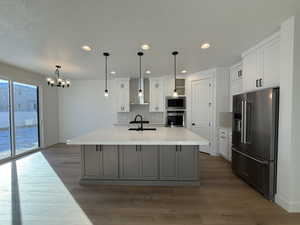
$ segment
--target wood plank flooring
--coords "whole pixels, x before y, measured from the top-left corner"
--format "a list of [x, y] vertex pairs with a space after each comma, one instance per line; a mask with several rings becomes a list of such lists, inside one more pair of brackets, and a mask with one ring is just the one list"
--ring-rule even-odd
[[232, 174], [230, 164], [218, 157], [214, 157], [199, 153], [201, 169], [201, 187], [156, 187], [134, 186], [90, 185], [79, 185], [78, 183], [80, 172], [80, 160], [79, 147], [61, 145], [57, 145], [43, 152], [44, 155], [90, 220], [96, 225], [126, 225], [130, 224], [135, 225], [148, 225], [152, 224], [167, 225], [262, 225], [300, 225], [300, 214], [289, 214], [274, 203], [266, 200], [259, 194], [242, 181]]

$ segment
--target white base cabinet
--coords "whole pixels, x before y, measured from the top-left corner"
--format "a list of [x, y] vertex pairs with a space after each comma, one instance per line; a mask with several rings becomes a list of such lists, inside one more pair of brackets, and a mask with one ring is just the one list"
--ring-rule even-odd
[[81, 154], [82, 170], [82, 175], [81, 182], [112, 183], [135, 184], [155, 184], [160, 185], [171, 184], [199, 184], [199, 175], [198, 171], [199, 167], [198, 156], [198, 146], [180, 146], [172, 145], [168, 146], [146, 145], [95, 145], [82, 146]]
[[230, 129], [222, 128], [221, 129], [220, 127], [218, 136], [219, 144], [219, 154], [224, 158], [229, 161], [231, 161], [231, 156], [232, 154], [231, 149], [232, 137], [232, 133]]

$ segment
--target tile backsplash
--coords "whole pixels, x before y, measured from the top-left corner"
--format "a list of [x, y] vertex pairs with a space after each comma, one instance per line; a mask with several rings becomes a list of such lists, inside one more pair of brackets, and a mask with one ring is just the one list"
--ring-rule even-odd
[[134, 119], [137, 114], [141, 114], [142, 115], [144, 120], [150, 121], [150, 123], [155, 124], [163, 124], [165, 123], [164, 118], [164, 113], [160, 112], [149, 112], [149, 105], [131, 105], [130, 112], [126, 113], [117, 113], [117, 123], [120, 124], [127, 124]]

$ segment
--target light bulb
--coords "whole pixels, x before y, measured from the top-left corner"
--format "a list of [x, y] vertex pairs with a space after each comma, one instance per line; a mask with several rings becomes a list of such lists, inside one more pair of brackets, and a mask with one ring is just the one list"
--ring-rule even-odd
[[71, 82], [68, 80], [66, 80], [66, 84], [69, 85], [70, 85]]
[[104, 96], [107, 97], [109, 96], [107, 88], [104, 93]]
[[138, 95], [138, 96], [142, 97], [143, 95], [143, 93], [141, 89], [140, 88]]
[[177, 94], [176, 88], [173, 93], [173, 97], [178, 97], [178, 92]]
[[50, 83], [52, 79], [50, 78], [45, 79], [48, 80], [46, 81]]

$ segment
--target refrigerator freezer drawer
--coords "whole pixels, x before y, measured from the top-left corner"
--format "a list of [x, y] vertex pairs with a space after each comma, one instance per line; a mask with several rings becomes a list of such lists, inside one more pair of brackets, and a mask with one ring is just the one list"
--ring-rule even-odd
[[273, 161], [268, 162], [257, 160], [254, 158], [246, 155], [238, 151], [233, 149], [232, 152], [232, 168], [234, 173], [254, 188], [259, 192], [264, 195], [264, 197], [270, 200], [274, 200], [275, 190], [275, 165]]

